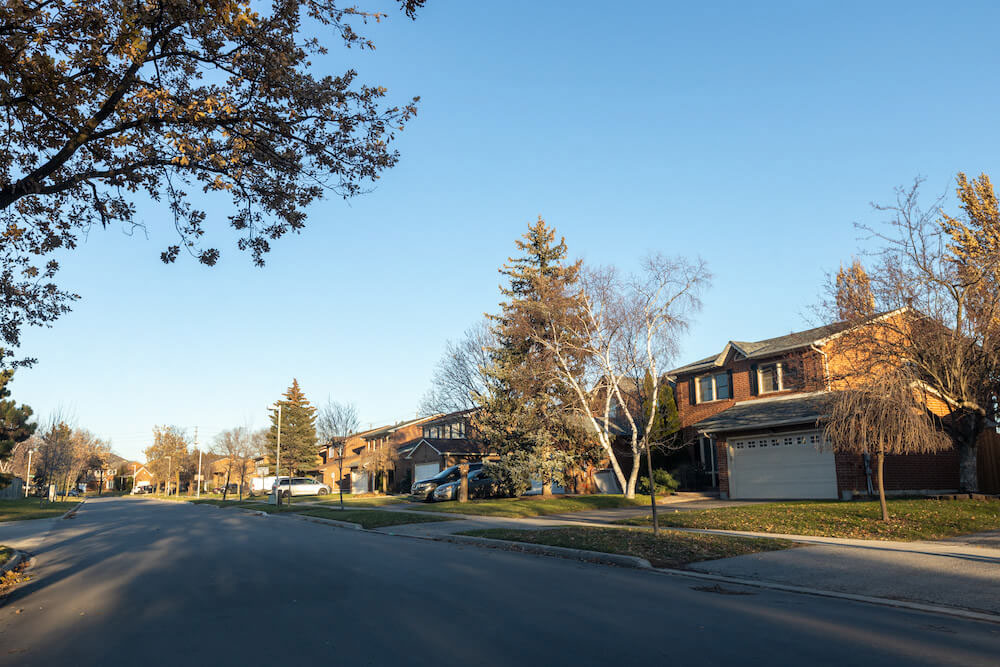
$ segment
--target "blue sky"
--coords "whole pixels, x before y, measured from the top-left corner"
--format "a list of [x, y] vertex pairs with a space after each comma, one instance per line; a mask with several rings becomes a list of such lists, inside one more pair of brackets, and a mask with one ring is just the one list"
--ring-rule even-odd
[[530, 222], [540, 214], [565, 237], [572, 256], [631, 269], [649, 251], [704, 257], [716, 277], [677, 362], [713, 354], [730, 339], [754, 340], [802, 329], [827, 273], [861, 246], [852, 222], [877, 222], [868, 202], [890, 200], [893, 188], [925, 175], [928, 195], [949, 191], [956, 171], [1000, 173], [998, 57], [994, 31], [1000, 12], [996, 3], [667, 3], [471, 2], [432, 0], [412, 24], [385, 2], [392, 20], [365, 28], [379, 48], [372, 54], [335, 48], [315, 66], [334, 73], [354, 65], [364, 81], [384, 85], [398, 102], [422, 95], [419, 115], [398, 139], [402, 160], [369, 195], [348, 202], [329, 200], [311, 209], [306, 231], [278, 242], [264, 269], [255, 269], [225, 228], [225, 206], [210, 207], [210, 240], [224, 251], [219, 266], [207, 269], [186, 258], [164, 267], [157, 256], [173, 239], [171, 222], [158, 207], [140, 205], [147, 232], [95, 231], [75, 253], [62, 257], [61, 282], [83, 297], [53, 328], [27, 331], [23, 351], [41, 360], [15, 377], [14, 394], [42, 415], [61, 407], [128, 457], [140, 457], [155, 423], [198, 427], [202, 443], [227, 426], [265, 424], [265, 408], [296, 378], [314, 404], [332, 398], [357, 402], [364, 424], [396, 421], [413, 415], [447, 339], [455, 337], [498, 303], [498, 269]]

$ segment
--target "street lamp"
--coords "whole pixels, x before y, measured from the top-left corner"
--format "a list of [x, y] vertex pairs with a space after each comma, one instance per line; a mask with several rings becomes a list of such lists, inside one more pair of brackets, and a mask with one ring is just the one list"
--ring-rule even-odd
[[335, 439], [331, 438], [331, 443], [338, 457], [338, 486], [340, 501], [340, 510], [343, 511], [343, 476], [344, 442], [340, 440], [339, 444], [335, 444]]
[[[273, 409], [277, 406], [278, 415], [277, 426], [276, 449], [275, 480], [275, 495], [276, 505], [279, 509], [281, 505], [280, 482], [280, 442], [281, 430], [282, 408], [281, 402], [277, 402], [268, 408]], [[291, 473], [289, 470], [289, 505], [291, 502]]]

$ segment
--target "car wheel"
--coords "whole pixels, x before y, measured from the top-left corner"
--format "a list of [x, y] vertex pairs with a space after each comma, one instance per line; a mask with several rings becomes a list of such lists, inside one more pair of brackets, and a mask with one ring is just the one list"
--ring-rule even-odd
[[288, 491], [282, 491], [281, 493], [281, 497], [286, 499], [289, 498], [290, 494], [290, 492]]
[[323, 496], [327, 495], [331, 492], [330, 489], [329, 489], [325, 487], [321, 487], [318, 492], [318, 496]]

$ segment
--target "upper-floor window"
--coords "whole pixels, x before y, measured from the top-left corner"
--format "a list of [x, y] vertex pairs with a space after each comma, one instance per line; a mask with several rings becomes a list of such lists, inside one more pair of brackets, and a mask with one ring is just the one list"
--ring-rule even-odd
[[771, 364], [763, 365], [758, 368], [758, 387], [761, 394], [780, 391], [784, 389], [784, 384], [783, 369], [781, 363], [775, 363]]
[[465, 421], [458, 421], [424, 427], [423, 430], [423, 437], [427, 438], [444, 439], [456, 439], [466, 437]]
[[728, 371], [716, 374], [703, 376], [696, 379], [697, 403], [703, 403], [718, 400], [730, 399], [732, 395]]

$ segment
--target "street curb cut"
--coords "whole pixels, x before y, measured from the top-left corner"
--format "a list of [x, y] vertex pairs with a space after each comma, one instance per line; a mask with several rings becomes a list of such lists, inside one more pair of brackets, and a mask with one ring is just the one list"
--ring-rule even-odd
[[15, 550], [14, 554], [4, 565], [0, 566], [0, 576], [2, 576], [19, 565], [25, 558], [25, 554], [21, 551]]
[[65, 512], [58, 520], [63, 520], [67, 518], [67, 517], [81, 508], [86, 501], [80, 501], [77, 505], [70, 509]]
[[356, 530], [365, 530], [362, 525], [354, 523], [316, 517], [291, 513], [278, 515], [281, 516], [309, 522], [325, 524], [338, 527]]
[[613, 565], [638, 569], [654, 569], [649, 561], [639, 557], [570, 548], [476, 537], [457, 535], [450, 535], [436, 538], [440, 541], [468, 544], [512, 551], [519, 551], [576, 560]]
[[962, 618], [1000, 624], [1000, 615], [974, 611], [960, 608], [871, 596], [797, 586], [759, 580], [730, 577], [697, 571], [666, 568], [651, 568], [654, 573], [669, 576], [678, 576], [743, 586], [852, 601]]

